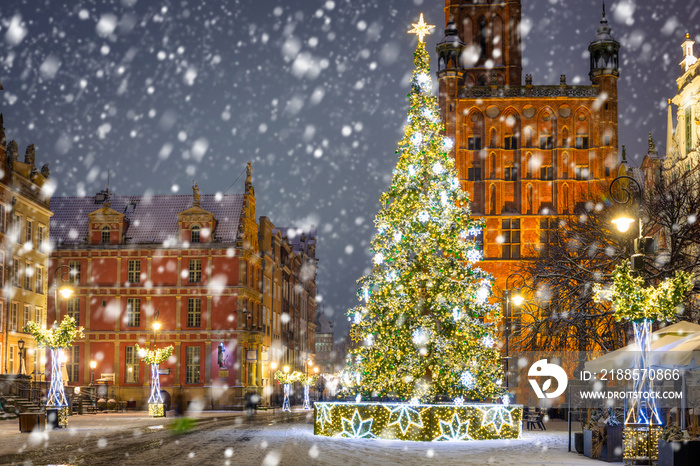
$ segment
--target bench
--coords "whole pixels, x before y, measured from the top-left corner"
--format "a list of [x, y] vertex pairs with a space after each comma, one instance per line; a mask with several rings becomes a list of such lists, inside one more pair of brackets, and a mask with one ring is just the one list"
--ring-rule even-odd
[[132, 401], [126, 401], [125, 409], [128, 410], [136, 410], [136, 401], [134, 400]]

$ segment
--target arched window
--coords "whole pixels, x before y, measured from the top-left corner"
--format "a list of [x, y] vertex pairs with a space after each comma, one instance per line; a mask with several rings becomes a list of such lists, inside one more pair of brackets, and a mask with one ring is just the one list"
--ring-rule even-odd
[[479, 20], [479, 34], [480, 54], [480, 58], [483, 59], [487, 58], [488, 54], [487, 45], [487, 41], [488, 39], [487, 37], [488, 31], [486, 18], [482, 17]]
[[110, 228], [106, 225], [101, 231], [101, 243], [104, 244], [109, 244], [110, 242]]
[[562, 129], [562, 147], [567, 148], [571, 147], [570, 146], [569, 136], [569, 132], [567, 128]]
[[190, 242], [193, 243], [199, 243], [200, 241], [200, 227], [196, 225], [191, 227], [191, 238]]

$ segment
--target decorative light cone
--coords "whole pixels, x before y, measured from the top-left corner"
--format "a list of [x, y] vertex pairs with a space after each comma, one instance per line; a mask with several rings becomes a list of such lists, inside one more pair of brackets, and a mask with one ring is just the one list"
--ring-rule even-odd
[[289, 397], [291, 386], [291, 384], [284, 384], [284, 398], [283, 400], [282, 411], [286, 411], [291, 412], [290, 405]]
[[148, 401], [149, 409], [149, 415], [152, 417], [164, 417], [165, 415], [164, 403], [160, 391], [160, 385], [158, 364], [151, 364], [151, 393]]
[[50, 348], [51, 360], [51, 382], [47, 398], [46, 409], [58, 409], [58, 423], [60, 427], [66, 427], [68, 423], [67, 419], [68, 411], [68, 405], [63, 386], [64, 386], [61, 373], [60, 352], [60, 348]]
[[309, 386], [305, 384], [304, 389], [304, 394], [303, 409], [306, 410], [310, 410], [311, 408], [309, 397]]

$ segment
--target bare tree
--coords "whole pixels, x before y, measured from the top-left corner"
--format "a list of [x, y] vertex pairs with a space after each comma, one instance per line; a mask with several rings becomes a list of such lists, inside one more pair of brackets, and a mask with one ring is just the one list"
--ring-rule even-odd
[[[533, 259], [526, 262], [520, 272], [527, 277], [536, 301], [524, 307], [520, 327], [515, 333], [513, 346], [518, 349], [532, 351], [543, 349], [569, 351], [614, 350], [627, 343], [627, 325], [615, 321], [610, 305], [597, 303], [592, 298], [593, 283], [604, 283], [616, 265], [629, 260], [634, 251], [633, 240], [640, 232], [636, 225], [624, 234], [619, 233], [611, 223], [618, 206], [613, 203], [590, 203], [578, 208], [575, 215], [558, 221], [556, 228], [549, 229], [540, 249], [528, 252]], [[642, 215], [642, 235], [654, 237], [657, 245], [656, 253], [647, 254], [643, 274], [650, 284], [673, 275], [677, 269], [700, 274], [700, 175], [692, 173], [668, 182], [659, 177], [647, 186], [639, 204], [633, 198], [627, 207]], [[698, 321], [700, 286], [696, 286], [684, 304], [679, 319]]]
[[593, 284], [602, 282], [618, 263], [629, 258], [629, 251], [627, 245], [631, 243], [632, 232], [623, 237], [611, 231], [611, 209], [600, 203], [590, 202], [576, 210], [576, 214], [566, 219], [559, 219], [555, 227], [547, 230], [539, 250], [529, 252], [533, 259], [525, 263], [522, 273], [530, 278], [529, 283], [536, 301], [527, 305], [522, 309], [521, 328], [516, 332], [515, 347], [522, 350], [535, 351], [545, 348], [555, 351], [589, 351], [595, 349], [608, 351], [619, 347], [625, 342], [623, 326], [616, 323], [609, 305], [595, 303], [592, 298]]

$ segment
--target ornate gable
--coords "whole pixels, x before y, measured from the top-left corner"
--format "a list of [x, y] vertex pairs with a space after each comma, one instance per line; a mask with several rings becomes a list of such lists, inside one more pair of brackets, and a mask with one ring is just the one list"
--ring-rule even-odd
[[213, 236], [212, 234], [216, 227], [216, 220], [213, 214], [200, 206], [199, 191], [198, 184], [193, 184], [193, 206], [178, 214], [179, 236], [180, 240], [192, 243], [208, 243], [212, 241]]
[[123, 214], [112, 209], [109, 202], [105, 202], [101, 208], [88, 214], [89, 223], [88, 244], [123, 244], [128, 221]]

